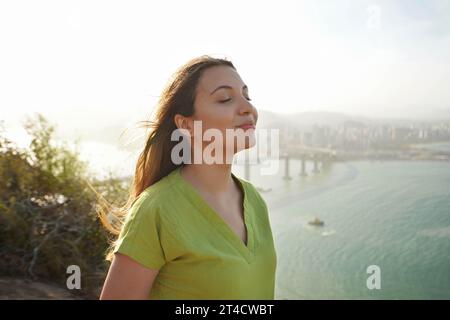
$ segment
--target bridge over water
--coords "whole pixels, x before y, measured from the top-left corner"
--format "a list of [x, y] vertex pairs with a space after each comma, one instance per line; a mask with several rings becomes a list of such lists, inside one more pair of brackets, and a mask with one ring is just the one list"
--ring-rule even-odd
[[[326, 148], [321, 148], [302, 146], [298, 146], [296, 147], [290, 147], [288, 148], [280, 154], [279, 158], [284, 164], [284, 174], [283, 179], [287, 180], [291, 180], [292, 178], [290, 174], [290, 160], [292, 159], [301, 160], [301, 165], [300, 176], [307, 176], [306, 167], [306, 161], [313, 161], [313, 173], [317, 173], [320, 172], [320, 166], [323, 167], [328, 166], [332, 162], [336, 160], [336, 151], [332, 149]], [[249, 162], [245, 162], [244, 167], [244, 176], [246, 180], [250, 180], [250, 166], [251, 166]]]

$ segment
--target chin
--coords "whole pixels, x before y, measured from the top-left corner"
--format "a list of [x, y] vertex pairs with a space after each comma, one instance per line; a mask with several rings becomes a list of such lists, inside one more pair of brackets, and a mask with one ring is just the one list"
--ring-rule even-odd
[[245, 138], [245, 143], [242, 145], [236, 145], [234, 149], [235, 151], [235, 153], [249, 149], [254, 147], [255, 145], [256, 147], [256, 139], [254, 135], [253, 134], [246, 137]]

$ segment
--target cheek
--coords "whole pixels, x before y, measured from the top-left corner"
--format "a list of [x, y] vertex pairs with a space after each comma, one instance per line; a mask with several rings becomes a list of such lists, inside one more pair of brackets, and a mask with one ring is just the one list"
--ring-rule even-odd
[[233, 128], [234, 124], [233, 119], [234, 121], [234, 114], [230, 107], [229, 109], [226, 108], [219, 108], [216, 106], [211, 106], [211, 109], [203, 114], [201, 119], [202, 121], [202, 125], [204, 130], [211, 128], [217, 129], [222, 131], [224, 135], [227, 128]]

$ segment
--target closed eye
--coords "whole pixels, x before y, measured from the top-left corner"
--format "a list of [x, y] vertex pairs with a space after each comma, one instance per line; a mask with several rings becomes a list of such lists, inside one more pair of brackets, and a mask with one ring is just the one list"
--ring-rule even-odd
[[[230, 99], [232, 98], [228, 98], [228, 99], [218, 101], [221, 103], [225, 103], [232, 100]], [[252, 100], [248, 97], [247, 99], [247, 97], [245, 98], [249, 101], [250, 101]]]

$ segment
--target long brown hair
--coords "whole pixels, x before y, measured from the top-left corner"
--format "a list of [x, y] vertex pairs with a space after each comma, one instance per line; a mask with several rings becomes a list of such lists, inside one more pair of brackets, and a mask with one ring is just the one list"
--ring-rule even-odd
[[[182, 164], [176, 165], [171, 161], [171, 151], [178, 141], [171, 141], [171, 133], [177, 129], [174, 119], [175, 114], [179, 114], [188, 117], [194, 114], [194, 104], [198, 82], [205, 69], [215, 66], [228, 66], [236, 70], [231, 61], [205, 55], [190, 60], [176, 71], [172, 76], [163, 91], [157, 105], [153, 120], [147, 122], [146, 127], [150, 128], [144, 148], [138, 158], [132, 183], [130, 187], [129, 196], [124, 206], [120, 208], [113, 208], [103, 197], [99, 196], [99, 204], [98, 215], [103, 225], [114, 235], [119, 235], [126, 215], [134, 202], [144, 190], [160, 180]], [[114, 241], [106, 258], [111, 261]]]

